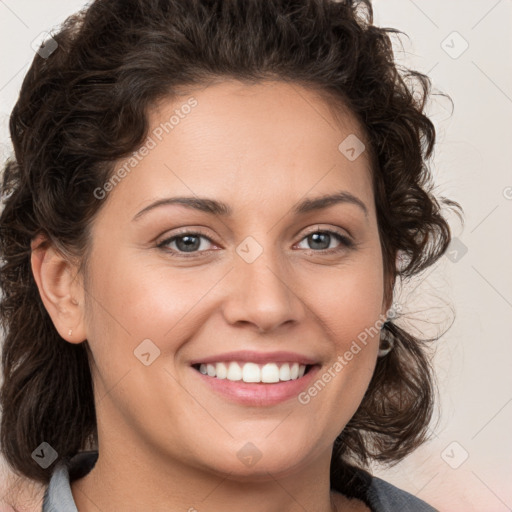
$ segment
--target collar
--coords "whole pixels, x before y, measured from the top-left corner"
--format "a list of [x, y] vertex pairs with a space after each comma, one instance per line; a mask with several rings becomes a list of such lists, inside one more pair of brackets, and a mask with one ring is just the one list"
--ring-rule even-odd
[[[75, 457], [61, 459], [54, 469], [48, 486], [44, 494], [42, 512], [78, 512], [71, 490], [70, 482], [86, 475], [94, 466], [98, 457], [98, 451], [79, 452]], [[420, 512], [438, 512], [437, 510], [418, 498], [359, 468], [354, 477], [359, 480], [358, 491], [353, 495], [362, 499], [373, 512], [394, 512], [398, 510]]]

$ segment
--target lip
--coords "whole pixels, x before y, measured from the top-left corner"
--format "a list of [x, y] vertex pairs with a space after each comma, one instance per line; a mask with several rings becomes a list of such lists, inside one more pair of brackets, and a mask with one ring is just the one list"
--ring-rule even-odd
[[319, 363], [318, 361], [297, 353], [284, 351], [268, 352], [249, 351], [245, 350], [241, 351], [228, 352], [194, 360], [189, 363], [191, 366], [203, 363], [211, 363], [237, 361], [238, 362], [252, 362], [262, 364], [274, 362], [298, 362], [299, 364], [310, 365], [315, 365]]
[[[295, 380], [285, 381], [274, 383], [246, 383], [242, 381], [230, 381], [226, 379], [219, 379], [202, 374], [194, 368], [191, 369], [203, 383], [216, 393], [229, 401], [237, 403], [241, 405], [260, 407], [275, 405], [291, 399], [296, 399], [299, 394], [310, 385], [315, 376], [321, 368], [321, 364], [315, 364], [309, 368], [305, 375]], [[211, 362], [219, 360], [210, 358]]]

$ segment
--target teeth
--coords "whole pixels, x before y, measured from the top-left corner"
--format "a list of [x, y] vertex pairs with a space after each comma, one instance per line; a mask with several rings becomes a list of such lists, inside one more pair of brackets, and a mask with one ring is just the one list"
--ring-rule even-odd
[[219, 379], [226, 379], [227, 377], [227, 366], [223, 363], [217, 363], [216, 366], [216, 377]]
[[[245, 382], [261, 382], [261, 372], [260, 368], [257, 364], [249, 362], [243, 365], [242, 372], [242, 380]], [[236, 364], [238, 363], [233, 363]]]
[[261, 381], [267, 383], [272, 383], [279, 382], [279, 369], [276, 363], [268, 363], [263, 366], [261, 373]]
[[287, 381], [291, 379], [290, 366], [288, 363], [284, 363], [279, 370], [279, 379], [282, 381]]
[[296, 362], [292, 363], [267, 363], [262, 365], [252, 362], [240, 363], [233, 361], [229, 362], [220, 362], [216, 363], [200, 364], [199, 370], [202, 374], [221, 379], [226, 379], [232, 381], [243, 381], [249, 383], [274, 383], [282, 381], [296, 380], [305, 374], [306, 366]]
[[237, 381], [241, 380], [243, 375], [242, 370], [238, 364], [238, 363], [234, 362], [230, 362], [229, 365], [226, 378], [231, 381]]

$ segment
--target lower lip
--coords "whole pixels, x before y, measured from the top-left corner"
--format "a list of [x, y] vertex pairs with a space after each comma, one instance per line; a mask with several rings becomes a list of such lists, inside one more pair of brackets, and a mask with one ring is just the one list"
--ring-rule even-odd
[[294, 380], [278, 382], [279, 383], [248, 383], [241, 381], [232, 381], [225, 379], [219, 379], [202, 374], [194, 368], [191, 368], [205, 384], [209, 386], [216, 392], [229, 400], [243, 405], [256, 406], [265, 406], [274, 405], [297, 397], [299, 393], [309, 386], [316, 373], [320, 370], [320, 365], [314, 365], [310, 369], [304, 376]]

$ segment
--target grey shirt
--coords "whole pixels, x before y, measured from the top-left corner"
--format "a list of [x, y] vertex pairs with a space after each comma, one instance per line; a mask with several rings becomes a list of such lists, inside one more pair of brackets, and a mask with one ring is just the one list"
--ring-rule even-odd
[[[87, 474], [92, 468], [96, 462], [98, 455], [98, 451], [80, 452], [70, 460], [60, 460], [54, 469], [48, 486], [44, 495], [42, 512], [78, 512], [71, 491], [70, 482]], [[408, 493], [377, 477], [371, 475], [362, 469], [359, 475], [365, 483], [364, 495], [359, 496], [373, 512], [439, 512], [423, 501]]]

